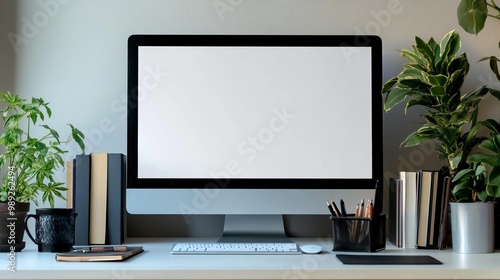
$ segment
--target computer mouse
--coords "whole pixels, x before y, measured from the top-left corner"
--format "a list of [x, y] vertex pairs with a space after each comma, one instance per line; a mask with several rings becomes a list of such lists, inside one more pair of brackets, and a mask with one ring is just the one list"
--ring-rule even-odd
[[299, 246], [300, 250], [304, 253], [309, 254], [316, 254], [321, 252], [322, 251], [322, 247], [320, 245], [312, 244], [307, 244]]

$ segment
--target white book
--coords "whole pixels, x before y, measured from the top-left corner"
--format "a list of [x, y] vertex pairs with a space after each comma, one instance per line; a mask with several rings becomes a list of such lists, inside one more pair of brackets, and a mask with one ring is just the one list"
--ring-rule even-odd
[[431, 215], [432, 195], [432, 183], [433, 171], [428, 171], [424, 170], [420, 172], [421, 176], [421, 183], [418, 191], [420, 192], [419, 199], [419, 203], [417, 213], [418, 213], [417, 236], [417, 248], [425, 248], [429, 246], [430, 220]]
[[417, 188], [418, 172], [402, 171], [400, 173], [400, 179], [402, 180], [403, 201], [402, 209], [403, 215], [402, 227], [403, 233], [403, 243], [402, 241], [403, 248], [415, 248], [417, 239]]

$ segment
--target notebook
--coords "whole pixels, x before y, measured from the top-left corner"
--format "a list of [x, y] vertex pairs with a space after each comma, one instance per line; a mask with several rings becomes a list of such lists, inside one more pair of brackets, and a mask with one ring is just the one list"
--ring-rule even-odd
[[[132, 247], [120, 246], [121, 249], [117, 250], [75, 250], [70, 252], [64, 253], [58, 253], [55, 257], [57, 261], [78, 262], [87, 262], [110, 261], [122, 261], [138, 254], [144, 251], [142, 246]], [[96, 248], [94, 247], [88, 247], [91, 248]]]

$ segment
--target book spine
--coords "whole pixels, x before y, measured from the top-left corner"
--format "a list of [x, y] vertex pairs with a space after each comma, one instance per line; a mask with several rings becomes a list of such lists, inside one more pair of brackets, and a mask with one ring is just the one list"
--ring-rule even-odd
[[92, 153], [91, 157], [90, 196], [90, 214], [89, 237], [89, 244], [105, 244], [106, 242], [107, 195], [107, 153]]
[[73, 200], [73, 196], [74, 189], [73, 191], [74, 177], [74, 170], [73, 166], [74, 164], [74, 160], [69, 160], [67, 161], [66, 162], [66, 189], [67, 187], [66, 194], [66, 208], [72, 209], [74, 201]]
[[89, 225], [90, 203], [90, 155], [77, 155], [74, 164], [74, 204], [74, 210], [77, 214], [75, 221], [75, 245], [87, 245], [89, 242]]
[[389, 239], [391, 243], [397, 247], [402, 247], [401, 241], [400, 236], [401, 238], [401, 223], [400, 225], [401, 209], [400, 203], [401, 197], [401, 179], [391, 178], [390, 177], [389, 184]]
[[125, 163], [125, 156], [122, 154], [116, 154], [110, 153], [108, 156], [108, 191], [107, 202], [108, 206], [107, 211], [107, 244], [122, 244], [124, 241], [124, 235], [125, 226], [124, 222], [125, 218]]
[[417, 185], [419, 181], [418, 176], [418, 172], [402, 171], [400, 174], [400, 178], [402, 181], [403, 196], [402, 215], [402, 232], [403, 238], [402, 242], [403, 248], [416, 248], [417, 232], [417, 210], [418, 196]]

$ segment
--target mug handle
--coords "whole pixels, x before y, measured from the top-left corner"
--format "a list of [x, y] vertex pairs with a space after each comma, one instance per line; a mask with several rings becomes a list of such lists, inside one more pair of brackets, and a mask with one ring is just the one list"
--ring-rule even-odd
[[38, 220], [38, 215], [28, 214], [27, 214], [24, 220], [24, 223], [25, 229], [27, 233], [29, 238], [37, 245], [39, 245], [35, 239], [33, 237], [29, 230], [27, 222], [29, 218], [33, 218], [37, 220]]

